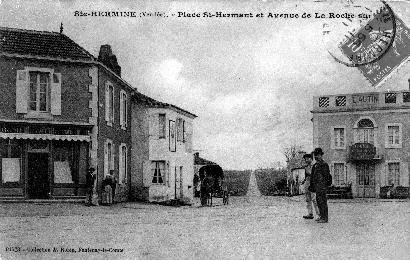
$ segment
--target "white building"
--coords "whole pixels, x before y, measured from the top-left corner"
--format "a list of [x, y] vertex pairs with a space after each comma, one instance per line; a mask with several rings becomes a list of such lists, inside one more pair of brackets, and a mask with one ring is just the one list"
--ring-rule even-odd
[[187, 202], [193, 201], [193, 183], [194, 169], [192, 157], [192, 150], [193, 120], [197, 116], [189, 112], [173, 105], [160, 102], [139, 93], [136, 93], [132, 99], [132, 136], [132, 175], [131, 184], [133, 197], [140, 200], [151, 201], [163, 201], [175, 199], [180, 199]]

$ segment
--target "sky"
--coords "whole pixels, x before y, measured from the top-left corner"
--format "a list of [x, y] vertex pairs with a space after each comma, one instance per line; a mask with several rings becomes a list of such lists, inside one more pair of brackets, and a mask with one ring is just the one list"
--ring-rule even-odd
[[[312, 116], [313, 96], [318, 95], [409, 89], [409, 66], [406, 62], [392, 73], [386, 81], [376, 88], [369, 83], [357, 68], [347, 66], [336, 61], [329, 53], [337, 50], [337, 43], [349, 27], [340, 26], [346, 18], [329, 18], [329, 12], [358, 14], [372, 10], [381, 4], [375, 1], [269, 1], [250, 0], [222, 1], [174, 1], [170, 2], [150, 1], [38, 1], [0, 0], [0, 26], [58, 32], [62, 21], [64, 33], [96, 57], [101, 45], [110, 44], [122, 69], [122, 77], [139, 91], [158, 100], [176, 105], [197, 115], [194, 124], [194, 149], [200, 152], [201, 157], [217, 162], [225, 169], [253, 169], [277, 166], [279, 162], [285, 164], [283, 149], [292, 145], [301, 145], [307, 152], [312, 150]], [[138, 17], [115, 17], [75, 16], [75, 11], [91, 12], [96, 11], [136, 11]], [[253, 18], [203, 17], [178, 17], [178, 12], [193, 13], [252, 13]], [[410, 25], [410, 3], [403, 1], [393, 1], [388, 4], [406, 25]], [[169, 17], [139, 17], [140, 12], [165, 13]], [[298, 14], [299, 18], [269, 18], [267, 14]], [[351, 26], [360, 26], [359, 19], [352, 19]], [[325, 14], [326, 18], [315, 18], [315, 13]], [[312, 14], [310, 18], [302, 18], [303, 13]], [[330, 28], [330, 33], [324, 34], [324, 28]], [[265, 17], [255, 17], [262, 12]]]

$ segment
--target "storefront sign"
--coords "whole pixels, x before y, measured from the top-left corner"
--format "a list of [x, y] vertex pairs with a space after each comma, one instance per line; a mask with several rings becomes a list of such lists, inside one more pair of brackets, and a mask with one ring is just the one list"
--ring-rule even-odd
[[360, 94], [358, 95], [352, 95], [352, 104], [355, 106], [370, 105], [377, 104], [379, 103], [379, 99], [378, 94]]
[[375, 158], [376, 153], [376, 149], [372, 144], [368, 143], [357, 143], [351, 146], [350, 147], [350, 152], [349, 156], [351, 160], [371, 160], [374, 158]]
[[5, 125], [0, 125], [0, 132], [3, 133], [24, 133], [24, 127], [20, 125], [15, 125], [11, 124], [7, 125], [3, 124]]

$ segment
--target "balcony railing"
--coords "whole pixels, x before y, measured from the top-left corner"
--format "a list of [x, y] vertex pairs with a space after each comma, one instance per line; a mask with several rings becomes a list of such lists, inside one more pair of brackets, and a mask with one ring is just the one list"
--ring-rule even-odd
[[349, 157], [349, 161], [369, 161], [380, 160], [381, 156], [377, 154], [377, 152], [376, 148], [373, 144], [367, 143], [355, 143], [349, 147], [349, 151], [348, 155]]

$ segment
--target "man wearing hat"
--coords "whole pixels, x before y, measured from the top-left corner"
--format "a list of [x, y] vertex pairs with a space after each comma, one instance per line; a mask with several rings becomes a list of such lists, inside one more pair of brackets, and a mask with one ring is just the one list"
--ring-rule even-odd
[[327, 199], [328, 177], [330, 174], [329, 165], [323, 160], [322, 155], [323, 157], [323, 152], [321, 148], [316, 148], [313, 153], [316, 163], [312, 166], [311, 181], [309, 191], [316, 193], [316, 199], [320, 214], [320, 218], [316, 220], [318, 223], [328, 223], [328, 210]]
[[86, 185], [87, 189], [86, 194], [86, 206], [95, 206], [98, 204], [94, 203], [93, 202], [93, 198], [95, 182], [96, 179], [95, 168], [91, 167], [87, 170], [86, 181]]

